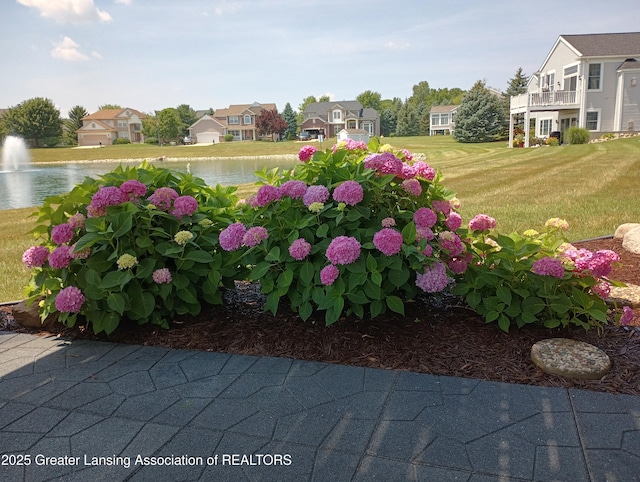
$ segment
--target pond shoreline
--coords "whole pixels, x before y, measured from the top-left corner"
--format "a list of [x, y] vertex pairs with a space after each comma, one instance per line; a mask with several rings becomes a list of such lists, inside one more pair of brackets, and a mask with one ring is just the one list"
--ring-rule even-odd
[[32, 161], [30, 165], [44, 165], [67, 164], [73, 163], [78, 164], [107, 163], [142, 163], [143, 161], [152, 162], [195, 162], [223, 160], [262, 160], [282, 159], [293, 160], [297, 159], [297, 154], [279, 154], [277, 155], [245, 156], [191, 157], [171, 157], [163, 156], [152, 158], [134, 158], [112, 159], [80, 160], [44, 161]]

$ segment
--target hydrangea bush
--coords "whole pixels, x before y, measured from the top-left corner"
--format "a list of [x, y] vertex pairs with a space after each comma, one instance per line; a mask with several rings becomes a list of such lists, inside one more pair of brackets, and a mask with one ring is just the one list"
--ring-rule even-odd
[[28, 249], [23, 256], [23, 263], [34, 271], [26, 293], [30, 302], [39, 301], [42, 318], [57, 312], [60, 321], [72, 327], [80, 315], [95, 333], [103, 331], [110, 333], [124, 320], [132, 320], [140, 324], [149, 322], [167, 326], [167, 320], [175, 315], [199, 313], [202, 300], [216, 305], [222, 302], [220, 286], [234, 287], [234, 278], [245, 276], [236, 256], [221, 249], [218, 238], [219, 231], [234, 221], [235, 188], [209, 187], [201, 179], [144, 164], [137, 168], [119, 168], [97, 179], [87, 178], [66, 195], [48, 198], [37, 214], [39, 224], [33, 231], [43, 242]]
[[[260, 283], [262, 292], [267, 295], [266, 309], [275, 314], [283, 302], [306, 320], [317, 310], [324, 311], [326, 324], [332, 324], [344, 315], [374, 317], [388, 310], [404, 314], [404, 302], [423, 292], [439, 292], [447, 287], [453, 274], [464, 272], [470, 258], [458, 232], [463, 220], [456, 211], [459, 207], [452, 192], [442, 186], [442, 177], [422, 159], [415, 158], [407, 151], [395, 150], [374, 140], [367, 145], [349, 140], [321, 153], [312, 146], [304, 146], [299, 154], [301, 163], [288, 173], [277, 169], [261, 171], [262, 185], [248, 202], [252, 209], [244, 222], [230, 226], [220, 235], [222, 247], [231, 251], [242, 250], [252, 268], [250, 278]], [[259, 234], [249, 236], [253, 229]]]
[[[569, 227], [567, 222], [558, 218], [549, 219], [541, 231], [527, 230], [521, 234], [516, 232], [506, 235], [494, 232], [495, 220], [485, 215], [479, 215], [470, 221], [467, 235], [472, 241], [473, 262], [457, 282], [453, 293], [464, 297], [467, 304], [485, 318], [486, 322], [497, 322], [499, 327], [506, 332], [514, 325], [520, 328], [531, 323], [538, 323], [550, 328], [572, 325], [582, 326], [586, 329], [607, 323], [608, 308], [604, 300], [608, 298], [611, 285], [625, 286], [608, 278], [613, 263], [619, 262], [619, 256], [614, 251], [604, 250], [594, 252], [584, 249], [577, 249], [568, 243], [564, 233]], [[629, 310], [625, 310], [619, 322], [628, 322]]]

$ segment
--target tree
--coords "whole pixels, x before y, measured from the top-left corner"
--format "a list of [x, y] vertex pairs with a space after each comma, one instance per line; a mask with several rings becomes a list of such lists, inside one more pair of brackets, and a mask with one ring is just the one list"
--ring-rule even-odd
[[429, 85], [428, 81], [422, 81], [417, 84], [413, 86], [412, 90], [413, 94], [408, 100], [408, 101], [412, 106], [417, 107], [423, 104], [427, 104], [432, 90]]
[[122, 107], [120, 105], [116, 104], [103, 104], [105, 105], [98, 106], [98, 111], [103, 110], [118, 109], [122, 109]]
[[82, 126], [82, 118], [88, 116], [89, 112], [83, 107], [79, 105], [76, 105], [69, 110], [68, 115], [68, 119], [64, 120], [64, 125], [66, 129], [65, 136], [68, 143], [73, 145], [77, 145], [78, 141], [77, 132]]
[[299, 106], [298, 109], [297, 120], [297, 124], [300, 125], [303, 123], [304, 117], [304, 111], [307, 106], [313, 103], [314, 103], [318, 102], [315, 96], [311, 95], [311, 96], [306, 97]]
[[378, 92], [374, 92], [370, 90], [366, 90], [357, 96], [356, 100], [362, 104], [364, 108], [372, 108], [379, 112], [381, 111], [381, 96]]
[[384, 108], [380, 114], [380, 119], [381, 135], [386, 136], [390, 135], [396, 131], [397, 118], [397, 114], [395, 110], [390, 108]]
[[319, 97], [318, 102], [330, 102], [331, 100], [329, 95], [323, 95]]
[[62, 122], [59, 110], [55, 106], [51, 100], [39, 97], [25, 101], [7, 110], [4, 115], [4, 120], [7, 132], [8, 134], [14, 133], [22, 137], [33, 141], [35, 147], [40, 147], [43, 145], [52, 146], [58, 143], [62, 135]]
[[188, 135], [188, 130], [191, 125], [197, 121], [195, 110], [186, 104], [181, 104], [175, 109], [180, 119], [181, 123], [181, 136], [183, 137]]
[[156, 114], [158, 125], [159, 137], [165, 140], [174, 141], [179, 138], [181, 131], [181, 120], [175, 108], [165, 108]]
[[508, 87], [505, 93], [508, 96], [514, 96], [526, 93], [527, 91], [527, 85], [530, 78], [524, 74], [522, 67], [519, 67], [516, 72], [513, 78], [510, 79], [508, 83]]
[[263, 110], [256, 119], [256, 127], [260, 135], [272, 135], [272, 139], [274, 135], [282, 136], [285, 131], [288, 127], [288, 125], [284, 118], [278, 113], [276, 109], [270, 110]]
[[287, 128], [284, 133], [284, 138], [290, 140], [296, 139], [297, 129], [297, 122], [296, 115], [291, 106], [290, 103], [287, 102], [283, 110], [282, 116], [287, 124]]
[[415, 136], [419, 134], [419, 125], [416, 112], [416, 109], [407, 102], [405, 102], [400, 109], [397, 116], [396, 133], [397, 136]]
[[154, 138], [158, 138], [159, 134], [159, 129], [158, 120], [157, 116], [153, 114], [147, 113], [142, 120], [142, 134], [147, 138], [153, 137]]
[[505, 119], [502, 99], [487, 89], [483, 81], [478, 81], [467, 94], [463, 97], [462, 102], [456, 113], [454, 136], [457, 142], [470, 143], [489, 142], [497, 139], [503, 132]]

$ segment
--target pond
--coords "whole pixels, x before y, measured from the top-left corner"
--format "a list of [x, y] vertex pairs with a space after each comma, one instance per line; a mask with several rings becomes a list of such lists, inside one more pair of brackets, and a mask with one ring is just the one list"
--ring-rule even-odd
[[[76, 163], [31, 164], [20, 170], [12, 171], [0, 171], [0, 210], [4, 210], [41, 205], [46, 197], [68, 192], [86, 177], [96, 177], [111, 171], [118, 166], [119, 162], [74, 162]], [[259, 179], [253, 173], [265, 167], [270, 168], [277, 167], [290, 168], [299, 162], [292, 157], [287, 158], [255, 158], [211, 159], [203, 160], [154, 162], [156, 166], [184, 172], [188, 170], [194, 175], [203, 179], [210, 185], [235, 185], [254, 182]], [[134, 162], [122, 162], [123, 166], [139, 166], [139, 161]]]

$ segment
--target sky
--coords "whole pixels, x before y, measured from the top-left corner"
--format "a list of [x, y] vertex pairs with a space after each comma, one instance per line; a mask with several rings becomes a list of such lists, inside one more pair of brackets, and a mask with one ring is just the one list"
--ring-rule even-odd
[[432, 88], [470, 88], [478, 79], [503, 92], [519, 67], [529, 76], [539, 68], [559, 35], [640, 31], [640, 2], [636, 0], [566, 2], [542, 0], [531, 2], [455, 0], [451, 1], [413, 0], [0, 0], [0, 108], [8, 108], [35, 97], [49, 98], [65, 117], [69, 109], [79, 104], [91, 113], [103, 104], [116, 104], [148, 113], [185, 103], [197, 110], [225, 108], [232, 104], [275, 103], [280, 113], [288, 102], [295, 111], [307, 96], [327, 95], [333, 100], [352, 100], [366, 90], [380, 93], [382, 99], [411, 97], [414, 85], [426, 80]]

